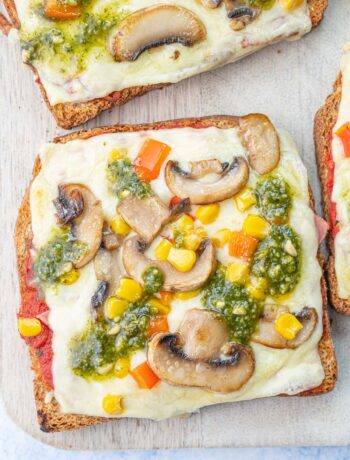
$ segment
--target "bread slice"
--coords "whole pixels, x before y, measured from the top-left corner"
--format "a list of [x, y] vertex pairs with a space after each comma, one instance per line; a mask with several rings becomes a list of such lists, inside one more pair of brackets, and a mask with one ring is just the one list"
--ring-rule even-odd
[[[50, 402], [45, 402], [46, 394], [49, 390], [41, 376], [36, 349], [29, 349], [34, 377], [34, 391], [36, 403], [38, 420], [42, 431], [51, 432], [76, 429], [111, 420], [107, 418], [60, 413], [59, 406], [54, 399]], [[92, 129], [73, 133], [63, 137], [55, 138], [54, 143], [64, 143], [76, 139], [85, 139], [102, 134], [146, 130], [168, 129], [182, 127], [204, 128], [208, 127], [229, 128], [237, 125], [237, 118], [228, 116], [214, 116], [201, 118], [185, 119], [140, 125], [118, 125]], [[331, 333], [330, 324], [327, 309], [327, 299], [324, 279], [322, 278], [321, 284], [323, 303], [323, 334], [319, 344], [319, 352], [325, 375], [322, 384], [316, 388], [300, 393], [299, 396], [308, 396], [321, 394], [331, 391], [334, 387], [337, 377], [337, 365]], [[20, 293], [24, 295], [26, 275], [26, 264], [32, 240], [31, 217], [28, 188], [18, 214], [15, 237], [17, 256], [17, 265], [19, 277]], [[38, 156], [34, 165], [33, 174], [33, 180], [41, 169], [41, 163]], [[310, 205], [314, 210], [314, 204], [311, 189], [310, 192]]]
[[[322, 190], [322, 200], [324, 212], [329, 223], [330, 221], [330, 202], [327, 190], [327, 183], [329, 171], [326, 165], [326, 157], [331, 148], [331, 141], [333, 128], [337, 121], [339, 107], [341, 99], [342, 87], [342, 77], [340, 73], [334, 84], [333, 93], [327, 99], [325, 104], [320, 108], [315, 117], [314, 128], [314, 133], [317, 164]], [[329, 295], [332, 306], [338, 312], [350, 316], [350, 300], [343, 299], [338, 296], [338, 287], [335, 269], [335, 258], [334, 241], [331, 234], [327, 240], [330, 254], [327, 266], [327, 277], [329, 288]]]
[[[117, 91], [105, 98], [99, 98], [84, 102], [72, 102], [60, 103], [53, 105], [49, 103], [47, 95], [34, 67], [31, 67], [36, 76], [36, 80], [39, 86], [44, 99], [49, 109], [52, 113], [58, 125], [64, 129], [68, 129], [84, 123], [93, 118], [105, 110], [110, 109], [114, 106], [119, 106], [124, 104], [135, 97], [140, 96], [154, 89], [160, 89], [170, 84], [156, 84], [144, 86], [136, 86]], [[16, 11], [15, 0], [4, 0], [4, 4], [7, 10], [12, 23], [11, 25], [4, 16], [0, 15], [0, 29], [3, 33], [8, 34], [11, 27], [19, 28], [20, 24], [18, 16]], [[313, 28], [319, 25], [323, 18], [326, 9], [328, 5], [328, 0], [308, 0], [309, 9]]]

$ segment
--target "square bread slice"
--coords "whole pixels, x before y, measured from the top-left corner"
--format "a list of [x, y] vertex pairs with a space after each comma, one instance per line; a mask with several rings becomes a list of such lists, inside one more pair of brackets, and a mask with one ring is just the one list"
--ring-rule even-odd
[[[38, 419], [41, 429], [45, 432], [53, 432], [65, 430], [72, 430], [111, 420], [110, 418], [74, 414], [61, 412], [58, 403], [52, 395], [52, 391], [42, 371], [42, 362], [46, 360], [41, 347], [35, 348], [28, 346], [34, 375], [34, 390]], [[67, 136], [56, 138], [53, 143], [60, 144], [65, 144], [75, 140], [88, 140], [101, 135], [115, 133], [136, 133], [140, 131], [159, 130], [179, 128], [214, 128], [226, 129], [237, 127], [237, 117], [223, 116], [215, 116], [202, 118], [185, 119], [140, 125], [119, 125], [92, 129], [73, 133]], [[322, 318], [323, 332], [318, 345], [318, 351], [324, 373], [324, 379], [320, 385], [315, 388], [300, 392], [297, 396], [308, 396], [322, 394], [333, 390], [337, 376], [337, 364], [331, 334], [330, 324], [327, 309], [327, 300], [325, 283], [322, 276], [320, 289], [322, 294], [323, 313]], [[28, 261], [33, 240], [32, 219], [30, 205], [30, 189], [28, 189], [19, 211], [16, 229], [17, 264], [22, 302], [26, 301], [28, 269]], [[42, 169], [41, 158], [37, 157], [33, 171], [33, 181]], [[314, 203], [311, 189], [309, 189], [310, 206], [314, 211]]]
[[[55, 118], [58, 125], [63, 128], [68, 129], [81, 124], [95, 117], [100, 113], [115, 106], [119, 106], [138, 96], [140, 96], [153, 89], [159, 89], [169, 84], [160, 78], [159, 80], [152, 78], [152, 82], [138, 85], [134, 84], [127, 85], [128, 78], [126, 78], [125, 88], [112, 89], [108, 94], [102, 94], [100, 90], [98, 97], [93, 97], [93, 92], [90, 88], [89, 94], [75, 100], [69, 100], [70, 96], [63, 96], [67, 99], [58, 98], [57, 102], [53, 102], [48, 93], [47, 86], [39, 74], [33, 63], [31, 67], [36, 76], [36, 80], [41, 90], [45, 102]], [[0, 14], [0, 29], [3, 33], [8, 34], [14, 29], [20, 29], [20, 20], [16, 10], [15, 0], [5, 0], [4, 4], [7, 9], [10, 21]], [[307, 0], [310, 19], [313, 29], [321, 22], [329, 0]], [[255, 40], [251, 45], [244, 42], [244, 40], [250, 40], [250, 34], [245, 37], [240, 30], [238, 33], [242, 35], [242, 48], [241, 57], [261, 48], [261, 42]], [[214, 62], [191, 73], [192, 74], [198, 73], [223, 65], [232, 60], [237, 59], [237, 57], [228, 58], [226, 56]], [[282, 40], [287, 37], [282, 36], [272, 37], [270, 41], [274, 43]], [[173, 78], [171, 81], [179, 81], [187, 76]], [[213, 10], [209, 10], [209, 14], [215, 14]], [[56, 79], [54, 85], [50, 85], [57, 87]], [[262, 45], [268, 45], [268, 42]], [[305, 29], [302, 33], [306, 33]]]

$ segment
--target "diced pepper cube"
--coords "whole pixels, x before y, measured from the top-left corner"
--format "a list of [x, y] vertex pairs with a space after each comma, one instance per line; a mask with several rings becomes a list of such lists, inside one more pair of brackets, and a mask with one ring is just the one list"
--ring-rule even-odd
[[128, 278], [122, 278], [120, 282], [120, 285], [118, 289], [115, 294], [117, 296], [123, 299], [127, 300], [131, 302], [134, 302], [140, 299], [143, 293], [143, 290], [141, 285], [136, 281], [132, 279]]
[[118, 378], [123, 378], [127, 376], [129, 372], [130, 368], [130, 358], [128, 357], [118, 358], [114, 366], [114, 371], [113, 375]]
[[166, 291], [160, 291], [159, 296], [160, 294], [160, 300], [163, 305], [168, 306], [170, 305], [173, 299], [174, 294], [172, 292]]
[[216, 203], [214, 204], [205, 205], [199, 206], [199, 207], [196, 212], [196, 215], [201, 222], [205, 225], [207, 225], [213, 223], [217, 218], [219, 214], [220, 210], [220, 205]]
[[249, 265], [244, 262], [240, 262], [236, 261], [238, 262], [233, 262], [228, 264], [226, 271], [226, 279], [232, 283], [245, 284], [246, 281], [249, 273]]
[[198, 290], [192, 291], [180, 292], [176, 292], [175, 294], [175, 298], [181, 300], [187, 300], [195, 297], [199, 295], [201, 291], [199, 288]]
[[266, 290], [267, 284], [265, 279], [264, 278], [260, 278], [252, 277], [246, 286], [247, 289], [251, 297], [252, 297], [257, 300], [262, 300], [266, 298]]
[[166, 261], [170, 250], [172, 247], [172, 245], [170, 241], [166, 239], [162, 239], [155, 248], [153, 253], [155, 258], [161, 261]]
[[128, 307], [128, 303], [126, 300], [120, 299], [114, 296], [112, 296], [107, 299], [106, 306], [106, 313], [107, 317], [111, 320], [117, 317], [121, 317]]
[[304, 0], [280, 0], [280, 2], [283, 8], [288, 11], [291, 11], [299, 7], [303, 4]]
[[57, 20], [71, 20], [77, 18], [81, 13], [80, 6], [79, 4], [75, 5], [71, 5], [62, 1], [58, 0], [46, 0], [44, 7], [44, 14], [47, 18]]
[[155, 179], [159, 176], [160, 170], [171, 149], [167, 144], [158, 141], [154, 139], [149, 138], [144, 142], [138, 155], [135, 161], [135, 170], [139, 178], [142, 180], [149, 182]]
[[258, 239], [262, 239], [266, 237], [268, 233], [270, 228], [270, 224], [265, 220], [259, 216], [253, 214], [249, 214], [245, 219], [243, 223], [243, 231], [248, 235]]
[[235, 204], [239, 211], [243, 212], [250, 208], [252, 206], [256, 204], [256, 198], [254, 194], [252, 189], [249, 187], [244, 187], [234, 198]]
[[122, 396], [118, 395], [115, 395], [109, 394], [103, 398], [102, 406], [104, 411], [108, 414], [111, 415], [118, 415], [123, 413]]
[[350, 155], [350, 124], [349, 122], [344, 124], [337, 130], [335, 134], [340, 138], [343, 144], [345, 157], [349, 157]]
[[159, 313], [165, 315], [169, 313], [171, 309], [170, 309], [169, 305], [165, 304], [161, 301], [156, 298], [153, 297], [148, 301], [151, 306], [157, 309]]
[[293, 340], [297, 334], [303, 327], [302, 323], [291, 313], [282, 313], [276, 320], [275, 324], [275, 328], [278, 333], [283, 337], [288, 340]]
[[40, 334], [42, 330], [42, 326], [40, 321], [36, 318], [18, 318], [18, 329], [20, 334], [24, 337], [34, 337]]
[[191, 231], [194, 227], [194, 222], [192, 218], [187, 214], [183, 214], [175, 223], [176, 228], [179, 232], [184, 233]]
[[125, 236], [129, 233], [131, 229], [127, 223], [126, 223], [122, 217], [117, 214], [112, 220], [110, 223], [111, 228], [114, 233], [119, 234]]
[[212, 240], [216, 248], [223, 248], [229, 241], [231, 235], [231, 231], [228, 229], [224, 228], [219, 230], [212, 236]]
[[112, 149], [109, 155], [109, 162], [111, 163], [115, 161], [126, 157], [127, 155], [127, 149], [123, 148], [119, 149]]
[[258, 240], [248, 235], [241, 231], [233, 231], [230, 238], [229, 245], [229, 252], [230, 256], [249, 261], [252, 257], [255, 251], [258, 244]]
[[198, 249], [203, 239], [200, 235], [195, 232], [192, 232], [192, 233], [185, 235], [184, 238], [183, 244], [186, 249], [189, 249], [195, 251]]
[[151, 318], [147, 331], [147, 336], [150, 337], [157, 333], [169, 331], [169, 327], [167, 317], [166, 315], [162, 315], [154, 318]]
[[182, 272], [186, 272], [191, 270], [196, 262], [196, 254], [193, 250], [183, 249], [179, 249], [172, 247], [169, 252], [167, 260], [178, 270]]
[[148, 365], [147, 360], [135, 368], [130, 371], [130, 373], [141, 389], [150, 389], [161, 380], [158, 377]]

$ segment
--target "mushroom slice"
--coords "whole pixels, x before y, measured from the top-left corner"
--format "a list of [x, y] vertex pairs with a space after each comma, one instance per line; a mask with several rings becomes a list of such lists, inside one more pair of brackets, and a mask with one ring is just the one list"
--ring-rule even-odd
[[273, 170], [278, 165], [280, 158], [280, 145], [278, 135], [273, 125], [267, 116], [260, 114], [250, 114], [239, 119], [239, 128], [242, 141], [248, 152], [248, 160], [251, 168], [261, 175], [266, 174]]
[[227, 16], [231, 19], [231, 25], [232, 29], [237, 31], [242, 30], [245, 26], [251, 22], [260, 14], [261, 10], [260, 8], [253, 7], [245, 0], [224, 0], [225, 7], [227, 12]]
[[[65, 218], [65, 221], [71, 225], [73, 235], [80, 241], [87, 245], [87, 250], [78, 261], [74, 264], [77, 269], [82, 267], [92, 260], [101, 244], [103, 221], [102, 204], [95, 196], [87, 186], [80, 184], [63, 184], [59, 186], [59, 197], [54, 201], [59, 217]], [[70, 203], [69, 207], [66, 203]]]
[[213, 9], [218, 7], [221, 3], [222, 0], [201, 0], [202, 5], [208, 8], [209, 8]]
[[121, 216], [132, 229], [137, 233], [147, 242], [151, 242], [166, 223], [175, 215], [185, 212], [189, 209], [189, 199], [183, 200], [179, 203], [171, 210], [164, 204], [156, 194], [153, 194], [143, 199], [140, 199], [136, 196], [130, 194], [123, 198], [118, 207], [118, 211]]
[[198, 256], [197, 261], [193, 268], [187, 272], [181, 272], [177, 270], [167, 261], [160, 261], [147, 258], [144, 254], [148, 244], [140, 239], [136, 236], [128, 239], [124, 242], [123, 249], [123, 261], [125, 269], [129, 275], [141, 284], [145, 284], [141, 276], [147, 268], [151, 266], [159, 268], [164, 274], [164, 283], [162, 289], [166, 291], [190, 291], [198, 289], [203, 285], [212, 273], [215, 267], [215, 249], [211, 240], [204, 239], [199, 250], [200, 255]]
[[304, 307], [300, 312], [295, 315], [298, 320], [302, 323], [303, 327], [293, 340], [287, 340], [278, 333], [275, 328], [275, 321], [279, 315], [288, 310], [283, 308], [278, 308], [274, 311], [269, 311], [263, 315], [258, 324], [256, 332], [252, 335], [252, 341], [272, 348], [283, 349], [294, 349], [298, 347], [303, 343], [310, 338], [315, 329], [317, 323], [318, 317], [316, 310], [314, 308]]
[[222, 163], [216, 159], [211, 159], [209, 160], [202, 160], [194, 162], [190, 162], [191, 170], [191, 176], [196, 179], [201, 178], [209, 174], [222, 174], [228, 168], [229, 164], [228, 162]]
[[206, 28], [198, 16], [186, 8], [174, 5], [161, 4], [138, 10], [124, 19], [119, 25], [112, 29], [109, 38], [109, 48], [111, 53], [116, 61], [135, 61], [145, 50], [163, 45], [175, 43], [179, 43], [185, 46], [191, 46], [205, 39], [206, 35]]
[[178, 162], [168, 161], [165, 170], [165, 179], [168, 187], [174, 195], [181, 197], [179, 198], [189, 197], [191, 204], [207, 204], [222, 201], [235, 195], [246, 185], [249, 177], [249, 168], [246, 160], [242, 157], [235, 157], [231, 164], [223, 163], [221, 169], [221, 174], [218, 175], [218, 179], [213, 182], [206, 182], [195, 178], [198, 177], [198, 171], [205, 171], [205, 175], [213, 172], [217, 174], [217, 163], [211, 163], [209, 167], [209, 161], [192, 162], [192, 168], [195, 172], [195, 176], [191, 173], [181, 169]]
[[[218, 325], [221, 321], [208, 311], [194, 309], [187, 312], [178, 333], [160, 333], [154, 336], [149, 343], [147, 355], [148, 361], [152, 369], [160, 379], [164, 380], [171, 384], [184, 386], [199, 387], [217, 392], [227, 393], [239, 390], [251, 377], [255, 368], [255, 362], [252, 350], [246, 346], [235, 343], [227, 342], [227, 332], [224, 324]], [[194, 325], [196, 331], [192, 331], [190, 326], [186, 326], [187, 321]], [[225, 354], [219, 352], [225, 346]]]
[[123, 240], [123, 236], [118, 234], [117, 234], [111, 230], [109, 226], [105, 226], [103, 227], [102, 238], [102, 247], [108, 250], [109, 251], [111, 251], [118, 248], [122, 245]]

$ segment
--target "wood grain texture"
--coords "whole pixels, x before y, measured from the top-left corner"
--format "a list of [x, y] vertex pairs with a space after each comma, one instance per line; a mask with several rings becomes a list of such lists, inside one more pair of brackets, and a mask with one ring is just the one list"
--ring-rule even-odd
[[[32, 390], [32, 381], [26, 349], [17, 334], [15, 312], [19, 300], [13, 238], [14, 226], [18, 208], [30, 178], [35, 155], [41, 144], [65, 132], [57, 129], [33, 84], [31, 72], [19, 63], [18, 46], [8, 43], [0, 36], [0, 153], [1, 157], [0, 182], [1, 242], [0, 248], [1, 264], [1, 389], [7, 411], [18, 425], [41, 441], [60, 447], [79, 449], [102, 449], [253, 446], [290, 445], [332, 445], [349, 444], [349, 414], [350, 406], [348, 352], [350, 344], [350, 323], [348, 319], [334, 316], [333, 328], [340, 371], [338, 385], [331, 394], [311, 398], [272, 398], [211, 407], [189, 417], [160, 422], [137, 420], [124, 420], [69, 433], [45, 434], [38, 430]], [[237, 63], [188, 80], [180, 84], [144, 96], [111, 113], [106, 112], [84, 127], [89, 127], [114, 123], [138, 123], [166, 119], [222, 113], [241, 114], [252, 112], [266, 112], [277, 126], [287, 127], [302, 150], [316, 197], [316, 204], [319, 210], [319, 192], [314, 155], [312, 132], [313, 116], [331, 90], [332, 82], [337, 74], [342, 46], [349, 39], [348, 30], [350, 11], [348, 0], [332, 1], [321, 26], [300, 42], [274, 46]]]

